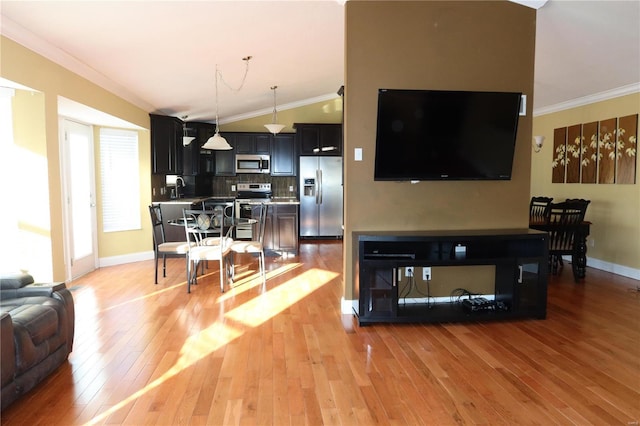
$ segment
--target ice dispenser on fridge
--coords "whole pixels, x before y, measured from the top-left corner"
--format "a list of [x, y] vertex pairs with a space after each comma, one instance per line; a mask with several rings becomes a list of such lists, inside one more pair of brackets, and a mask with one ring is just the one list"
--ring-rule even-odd
[[304, 196], [310, 196], [314, 197], [315, 195], [315, 179], [311, 178], [305, 178], [304, 180], [303, 193]]

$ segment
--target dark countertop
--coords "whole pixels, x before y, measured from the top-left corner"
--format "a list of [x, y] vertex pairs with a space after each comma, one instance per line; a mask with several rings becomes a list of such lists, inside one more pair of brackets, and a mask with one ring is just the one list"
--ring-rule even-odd
[[266, 204], [269, 205], [282, 205], [289, 204], [296, 205], [300, 204], [300, 202], [297, 198], [293, 197], [274, 197], [270, 200], [250, 202], [249, 204], [252, 205]]
[[[173, 199], [164, 201], [155, 201], [151, 204], [194, 204], [201, 203], [207, 200], [233, 200], [236, 198], [233, 196], [204, 196], [202, 197], [189, 197], [177, 199]], [[280, 204], [292, 204], [296, 205], [301, 203], [296, 197], [273, 197], [272, 199], [264, 201], [265, 204], [273, 205]], [[253, 202], [249, 204], [261, 204], [264, 202], [260, 201], [261, 202]]]

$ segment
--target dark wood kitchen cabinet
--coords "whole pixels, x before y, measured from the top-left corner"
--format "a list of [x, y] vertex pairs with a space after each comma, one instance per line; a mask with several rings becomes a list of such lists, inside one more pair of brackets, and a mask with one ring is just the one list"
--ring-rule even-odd
[[270, 134], [266, 133], [235, 133], [235, 148], [236, 154], [263, 154], [267, 155], [270, 154]]
[[152, 173], [159, 174], [182, 174], [183, 168], [182, 121], [174, 117], [163, 116], [150, 113], [151, 135], [152, 169]]
[[272, 136], [271, 151], [271, 176], [296, 176], [297, 172], [297, 163], [295, 137], [295, 134], [280, 134]]
[[[296, 254], [298, 253], [298, 225], [299, 217], [297, 204], [282, 204], [275, 203], [269, 204], [265, 224], [265, 231], [263, 241], [265, 250], [272, 250], [280, 253], [285, 252]], [[260, 206], [255, 206], [252, 210], [252, 218], [259, 219]]]
[[296, 254], [298, 253], [298, 222], [299, 218], [298, 213], [298, 205], [292, 204], [276, 204], [273, 220], [273, 242], [274, 250]]
[[215, 151], [202, 148], [209, 138], [215, 134], [215, 124], [200, 122], [189, 122], [187, 125], [187, 135], [195, 138], [190, 144], [184, 147], [183, 152], [183, 175], [213, 174], [215, 171]]
[[311, 155], [338, 156], [342, 155], [342, 128], [341, 124], [324, 124], [302, 123], [295, 123], [294, 127], [296, 130], [296, 139], [300, 155]]
[[236, 141], [236, 135], [233, 133], [224, 133], [226, 134], [219, 133], [227, 140], [228, 144], [234, 149], [228, 150], [215, 150], [215, 176], [235, 176], [235, 159], [236, 151], [235, 147]]

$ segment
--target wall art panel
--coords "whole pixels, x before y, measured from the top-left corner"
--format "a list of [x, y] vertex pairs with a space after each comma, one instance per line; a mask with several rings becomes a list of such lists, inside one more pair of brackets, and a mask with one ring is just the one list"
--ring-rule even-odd
[[637, 165], [637, 144], [638, 122], [638, 114], [618, 118], [618, 125], [616, 141], [616, 183], [623, 184], [632, 184], [636, 183]]
[[581, 138], [581, 125], [577, 124], [567, 128], [566, 157], [566, 183], [580, 183], [580, 168]]
[[615, 181], [615, 144], [616, 122], [615, 118], [599, 121], [598, 144], [598, 182], [602, 184], [613, 184]]
[[552, 183], [564, 183], [565, 179], [566, 157], [566, 144], [567, 128], [558, 128], [554, 130], [554, 159], [552, 163]]
[[581, 182], [593, 184], [597, 182], [597, 166], [598, 126], [597, 122], [583, 124], [582, 131], [581, 164]]

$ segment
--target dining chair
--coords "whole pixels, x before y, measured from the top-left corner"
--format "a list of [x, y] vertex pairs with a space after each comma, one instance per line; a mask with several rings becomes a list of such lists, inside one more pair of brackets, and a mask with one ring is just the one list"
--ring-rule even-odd
[[571, 204], [582, 209], [582, 220], [584, 220], [589, 203], [590, 205], [590, 200], [582, 199], [566, 199], [565, 202], [567, 203], [571, 203]]
[[166, 257], [183, 257], [187, 260], [187, 257], [189, 246], [194, 243], [189, 243], [185, 241], [179, 242], [167, 242], [165, 239], [165, 234], [160, 205], [149, 205], [149, 210], [152, 224], [154, 249], [155, 271], [155, 276], [154, 281], [156, 285], [158, 282], [158, 262], [159, 256], [162, 256], [163, 262], [163, 277], [166, 277]]
[[549, 206], [553, 199], [552, 197], [535, 196], [531, 198], [530, 203], [530, 207], [529, 224], [539, 224], [544, 223], [547, 219]]
[[575, 281], [577, 281], [579, 275], [577, 269], [578, 265], [574, 257], [576, 253], [576, 245], [578, 241], [579, 230], [584, 218], [587, 203], [576, 201], [567, 201], [559, 203], [550, 203], [546, 225], [546, 229], [549, 235], [549, 257], [550, 269], [555, 276], [558, 272], [559, 265], [563, 266], [562, 255], [572, 255], [573, 260], [572, 267]]
[[229, 262], [230, 245], [233, 240], [230, 236], [232, 231], [231, 226], [224, 233], [224, 210], [198, 210], [184, 209], [183, 217], [187, 241], [195, 243], [189, 246], [187, 257], [187, 290], [190, 294], [191, 284], [197, 284], [197, 269], [201, 262], [215, 261], [219, 262], [220, 284], [221, 292], [224, 292], [226, 280], [231, 276], [231, 266]]
[[[233, 240], [230, 247], [232, 254], [257, 254], [259, 259], [259, 269], [263, 284], [263, 286], [266, 285], [266, 275], [264, 245], [264, 236], [266, 225], [266, 219], [268, 211], [268, 205], [263, 203], [258, 206], [259, 212], [259, 218], [254, 229], [258, 239], [248, 240]], [[232, 256], [232, 278], [235, 274], [235, 256]]]

